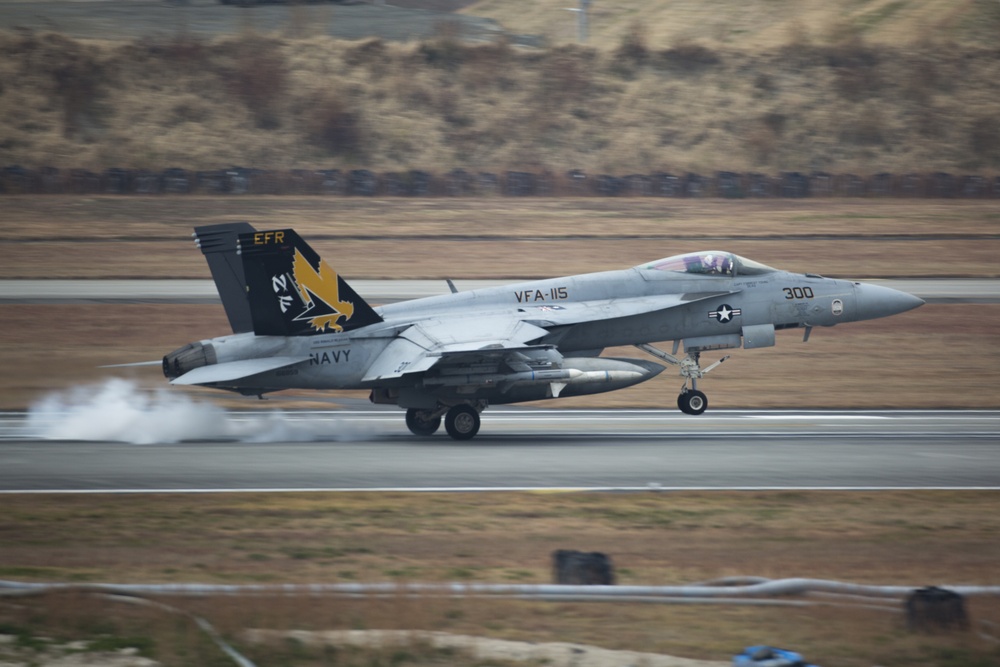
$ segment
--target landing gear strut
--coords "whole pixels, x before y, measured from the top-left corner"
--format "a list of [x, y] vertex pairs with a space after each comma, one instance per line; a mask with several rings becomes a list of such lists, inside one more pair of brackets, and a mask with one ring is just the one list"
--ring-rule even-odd
[[[729, 358], [729, 354], [703, 370], [700, 366], [700, 350], [691, 350], [683, 360], [647, 344], [637, 344], [636, 347], [656, 357], [669, 363], [680, 367], [680, 374], [685, 380], [677, 400], [677, 407], [686, 414], [697, 415], [704, 413], [708, 406], [707, 396], [697, 389], [697, 381]], [[688, 385], [690, 381], [690, 389]]]

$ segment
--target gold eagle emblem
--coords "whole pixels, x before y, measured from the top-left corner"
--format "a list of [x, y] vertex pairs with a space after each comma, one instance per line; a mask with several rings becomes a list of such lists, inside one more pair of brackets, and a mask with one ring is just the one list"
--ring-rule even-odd
[[293, 278], [300, 296], [306, 305], [306, 310], [296, 320], [308, 319], [312, 327], [317, 331], [331, 330], [337, 332], [343, 332], [343, 325], [339, 322], [343, 317], [343, 322], [350, 320], [354, 313], [353, 303], [339, 300], [339, 276], [321, 259], [319, 263], [318, 270], [311, 265], [296, 247], [293, 263]]

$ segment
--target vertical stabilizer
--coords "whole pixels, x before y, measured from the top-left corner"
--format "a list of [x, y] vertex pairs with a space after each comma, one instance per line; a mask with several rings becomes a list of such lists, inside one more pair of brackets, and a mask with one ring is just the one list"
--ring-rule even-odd
[[382, 321], [381, 317], [292, 229], [239, 234], [238, 251], [241, 256], [254, 332], [258, 335], [307, 335], [347, 331]]
[[253, 330], [253, 325], [241, 258], [237, 254], [237, 241], [240, 234], [251, 233], [256, 230], [247, 222], [235, 222], [208, 226], [196, 227], [194, 234], [196, 243], [205, 256], [231, 326], [234, 333], [248, 332]]

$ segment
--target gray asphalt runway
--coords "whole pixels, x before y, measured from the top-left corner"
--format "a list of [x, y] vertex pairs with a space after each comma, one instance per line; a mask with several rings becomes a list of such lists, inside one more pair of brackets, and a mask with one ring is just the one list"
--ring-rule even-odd
[[[76, 431], [93, 441], [44, 440], [71, 417], [54, 412], [26, 423], [24, 415], [9, 413], [0, 417], [0, 491], [27, 491], [415, 489], [591, 488], [608, 489], [855, 488], [1000, 488], [1000, 411], [827, 412], [717, 411], [695, 418], [671, 411], [492, 409], [484, 413], [482, 433], [471, 443], [456, 443], [442, 434], [420, 439], [408, 434], [399, 410], [365, 410], [215, 413], [187, 442], [140, 445], [114, 441], [135, 436], [140, 427], [115, 428], [101, 421], [102, 432], [76, 424]], [[199, 422], [197, 415], [174, 416], [173, 421]], [[170, 435], [168, 426], [160, 426], [160, 435]]]
[[[106, 303], [119, 302], [142, 303], [220, 303], [214, 283], [210, 280], [0, 280], [0, 303]], [[906, 279], [902, 280], [866, 280], [913, 294], [931, 303], [1000, 303], [1000, 280], [978, 279]], [[442, 280], [350, 280], [352, 287], [367, 299], [375, 303], [386, 303], [448, 293], [447, 283]], [[516, 279], [504, 280], [455, 280], [458, 289], [462, 291], [514, 283]]]

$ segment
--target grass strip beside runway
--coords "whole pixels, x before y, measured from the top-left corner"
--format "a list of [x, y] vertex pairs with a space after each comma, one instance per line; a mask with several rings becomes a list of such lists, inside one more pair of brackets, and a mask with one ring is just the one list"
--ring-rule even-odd
[[[620, 584], [651, 585], [686, 584], [727, 576], [810, 577], [884, 585], [995, 584], [1000, 497], [997, 492], [797, 492], [578, 494], [408, 494], [404, 493], [157, 495], [102, 496], [10, 495], [0, 497], [4, 542], [0, 554], [0, 578], [36, 581], [262, 583], [301, 582], [440, 581], [511, 583], [549, 583], [551, 551], [561, 548], [603, 551], [613, 558]], [[807, 648], [811, 660], [844, 666], [986, 664], [999, 657], [996, 646], [969, 636], [913, 636], [892, 613], [831, 608], [743, 608], [468, 600], [205, 599], [172, 601], [208, 619], [237, 645], [242, 628], [313, 629], [387, 628], [443, 631], [533, 641], [574, 641], [608, 647], [722, 660], [745, 644], [763, 641]], [[154, 634], [156, 647], [174, 641], [173, 630], [146, 614], [114, 612], [98, 601], [78, 599], [71, 605], [53, 595], [36, 601], [0, 602], [0, 623], [57, 635], [88, 628], [85, 609], [100, 616], [121, 632]], [[281, 657], [281, 664], [323, 664], [307, 650], [299, 658], [273, 647], [249, 647], [248, 655]], [[1000, 622], [1000, 605], [995, 599], [970, 600], [972, 618]], [[965, 662], [941, 662], [944, 653], [965, 656]]]

